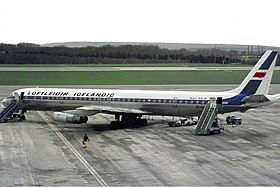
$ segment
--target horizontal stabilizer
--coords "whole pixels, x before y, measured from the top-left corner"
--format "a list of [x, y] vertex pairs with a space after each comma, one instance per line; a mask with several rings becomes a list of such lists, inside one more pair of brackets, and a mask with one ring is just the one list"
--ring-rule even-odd
[[266, 96], [262, 94], [263, 95], [252, 95], [247, 97], [243, 97], [245, 98], [241, 101], [243, 102], [248, 103], [257, 103], [270, 101]]

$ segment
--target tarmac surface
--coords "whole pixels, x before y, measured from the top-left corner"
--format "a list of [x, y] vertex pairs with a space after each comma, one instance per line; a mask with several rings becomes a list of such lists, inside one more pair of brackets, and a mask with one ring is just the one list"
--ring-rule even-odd
[[[159, 116], [147, 117], [149, 125], [144, 127], [110, 130], [108, 125], [114, 116], [100, 114], [90, 117], [88, 124], [71, 124], [55, 122], [50, 119], [50, 112], [41, 112], [31, 111], [26, 114], [27, 120], [23, 122], [0, 123], [0, 186], [86, 186], [90, 185], [99, 186], [213, 186], [280, 186], [280, 127], [279, 120], [280, 102], [267, 107], [250, 110], [245, 113], [231, 113], [243, 118], [243, 124], [239, 126], [225, 126], [225, 131], [217, 135], [203, 136], [193, 136], [194, 126], [170, 127], [166, 124], [173, 118]], [[150, 89], [207, 90], [212, 91], [232, 89], [233, 85], [190, 86], [140, 86], [125, 86], [121, 88], [136, 89]], [[20, 87], [10, 86], [0, 86], [0, 100]], [[84, 149], [81, 144], [82, 138], [86, 132], [90, 139], [88, 148]], [[280, 93], [280, 85], [271, 85], [271, 94]], [[227, 114], [218, 116], [224, 120]], [[97, 86], [103, 88], [107, 86]]]

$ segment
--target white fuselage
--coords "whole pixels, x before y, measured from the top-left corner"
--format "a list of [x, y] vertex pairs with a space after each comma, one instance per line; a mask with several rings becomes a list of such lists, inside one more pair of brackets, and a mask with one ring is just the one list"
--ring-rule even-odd
[[193, 116], [200, 115], [204, 107], [209, 101], [211, 97], [222, 97], [223, 101], [223, 106], [220, 111], [220, 113], [235, 111], [237, 110], [246, 111], [249, 107], [242, 104], [231, 104], [227, 102], [227, 100], [236, 96], [236, 93], [226, 92], [197, 92], [175, 91], [156, 91], [134, 90], [95, 89], [67, 89], [45, 88], [28, 88], [26, 89], [21, 89], [13, 92], [13, 95], [17, 95], [22, 98], [23, 108], [27, 110], [55, 111], [72, 110], [80, 107], [89, 106], [101, 106], [121, 108], [125, 108], [129, 110], [138, 110], [145, 111], [147, 114], [152, 115], [187, 116]]

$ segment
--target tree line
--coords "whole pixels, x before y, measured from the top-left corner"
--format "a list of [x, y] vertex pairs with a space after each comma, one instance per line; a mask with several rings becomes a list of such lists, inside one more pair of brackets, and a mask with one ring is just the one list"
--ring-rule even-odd
[[206, 49], [193, 51], [184, 49], [175, 50], [163, 49], [155, 45], [122, 45], [118, 46], [106, 45], [99, 47], [93, 47], [71, 48], [63, 46], [53, 47], [43, 47], [39, 45], [27, 43], [20, 43], [15, 45], [2, 43], [0, 46], [0, 64], [119, 64], [138, 63], [142, 64], [157, 63], [216, 63], [220, 64], [241, 63], [255, 63], [255, 60], [245, 60], [241, 58], [241, 53], [237, 51], [226, 51], [215, 49]]

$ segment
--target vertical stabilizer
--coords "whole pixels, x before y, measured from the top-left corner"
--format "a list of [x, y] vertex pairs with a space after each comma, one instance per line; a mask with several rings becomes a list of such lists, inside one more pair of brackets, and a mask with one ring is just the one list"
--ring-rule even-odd
[[230, 91], [239, 94], [252, 95], [254, 94], [259, 95], [264, 94], [268, 94], [269, 89], [273, 73], [273, 69], [274, 69], [277, 57], [278, 51], [266, 51], [265, 53], [250, 72], [243, 81], [240, 85], [240, 86], [235, 89]]

